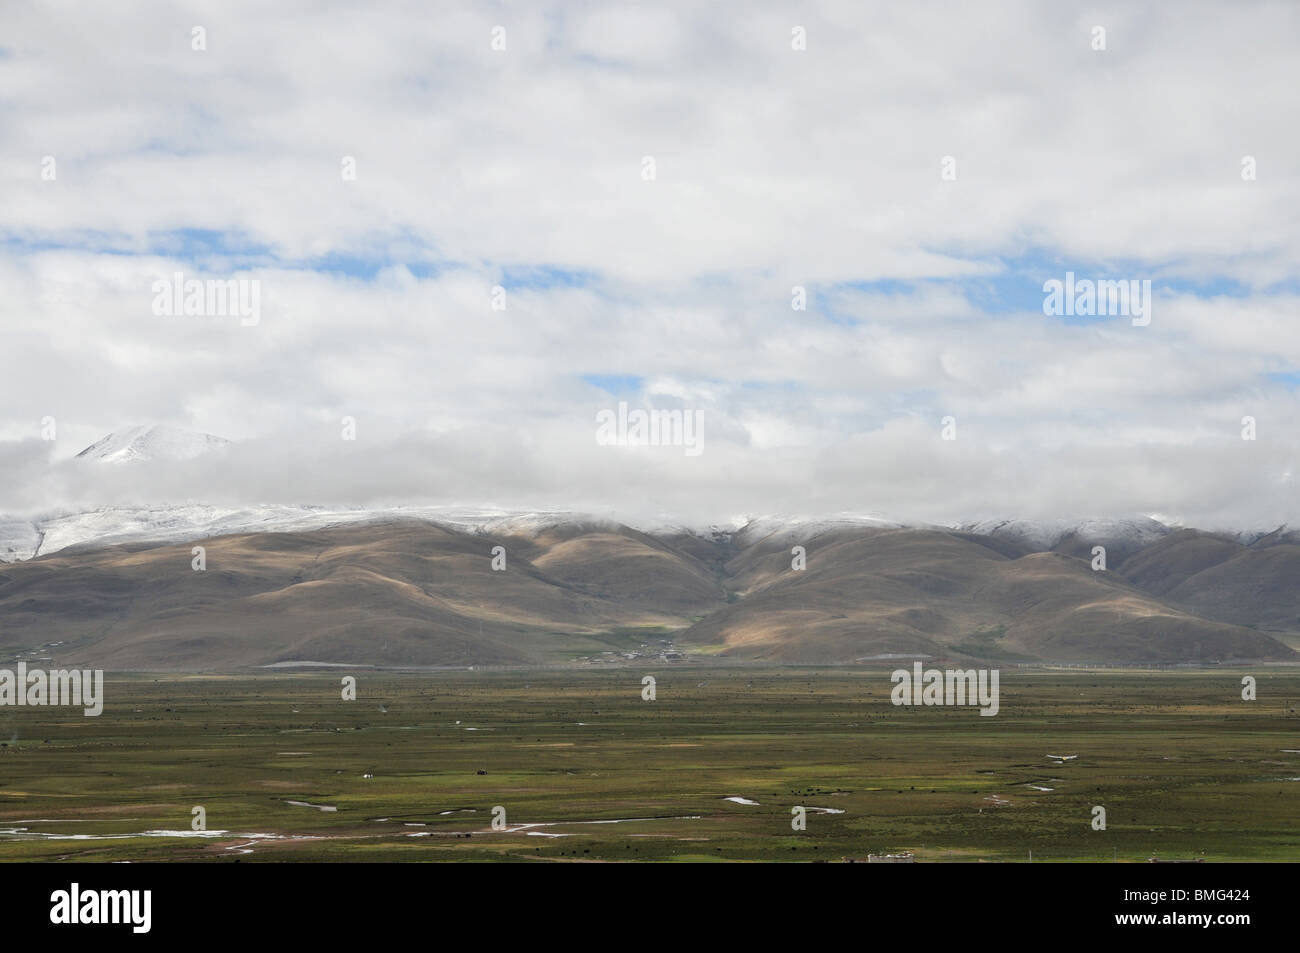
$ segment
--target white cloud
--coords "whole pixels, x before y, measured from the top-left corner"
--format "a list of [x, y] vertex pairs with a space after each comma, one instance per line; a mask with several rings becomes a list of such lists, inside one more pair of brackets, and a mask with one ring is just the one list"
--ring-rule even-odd
[[[0, 416], [2, 510], [90, 502], [113, 495], [295, 502], [439, 501], [657, 509], [714, 518], [733, 512], [868, 510], [934, 519], [999, 514], [1177, 512], [1193, 519], [1294, 520], [1297, 391], [1267, 376], [1300, 367], [1296, 314], [1300, 134], [1294, 123], [1300, 15], [1287, 3], [1128, 4], [1084, 9], [1034, 3], [858, 5], [520, 4], [438, 10], [413, 2], [362, 10], [336, 3], [206, 5], [10, 6], [0, 12], [1, 131], [0, 373], [8, 396]], [[157, 419], [246, 441], [222, 463], [110, 486], [71, 467], [43, 472], [110, 430]], [[989, 304], [1009, 275], [1029, 289], [1079, 261], [1155, 279], [1153, 324], [1064, 324], [1014, 296]], [[261, 280], [263, 321], [251, 328], [229, 318], [158, 318], [149, 311], [153, 279], [197, 267], [180, 252], [178, 229], [222, 235], [202, 275]], [[705, 411], [705, 454], [595, 446], [593, 413], [618, 401], [677, 402]], [[383, 262], [374, 278], [309, 270], [319, 259]], [[584, 374], [640, 378], [640, 393], [613, 395], [583, 381]], [[1187, 280], [1244, 287], [1237, 297], [1191, 295]], [[45, 415], [60, 421], [54, 447], [36, 440]], [[959, 418], [957, 443], [937, 439], [945, 414]], [[1259, 441], [1239, 440], [1242, 415], [1259, 419]], [[809, 288], [809, 311], [790, 310], [791, 286]], [[357, 443], [339, 440], [341, 416], [358, 418]], [[1259, 181], [1241, 181], [1242, 156], [1257, 158]], [[1094, 23], [1107, 26], [1107, 51], [1089, 48]], [[490, 309], [490, 288], [507, 285], [507, 310]], [[192, 25], [206, 26], [207, 51], [190, 50]], [[940, 159], [956, 157], [957, 181], [940, 181]], [[807, 28], [808, 50], [790, 50], [793, 25]], [[356, 157], [358, 180], [342, 181], [341, 157]], [[507, 50], [490, 49], [492, 26], [506, 27]], [[55, 182], [39, 178], [44, 155], [58, 160]], [[656, 180], [641, 179], [645, 155], [656, 159]]]

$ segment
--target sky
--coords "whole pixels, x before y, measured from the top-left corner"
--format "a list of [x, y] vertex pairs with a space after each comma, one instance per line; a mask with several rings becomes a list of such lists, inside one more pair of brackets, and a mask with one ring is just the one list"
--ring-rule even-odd
[[[181, 500], [357, 505], [446, 504], [575, 509], [699, 522], [749, 515], [858, 513], [927, 521], [1144, 515], [1201, 526], [1270, 526], [1300, 519], [1293, 473], [1300, 449], [1300, 127], [1300, 6], [1240, 0], [1178, 3], [381, 3], [4, 3], [0, 25], [0, 513]], [[215, 434], [236, 442], [211, 461], [110, 471], [73, 458], [108, 432], [153, 422]], [[1125, 314], [1044, 314], [1045, 284], [1075, 278], [1150, 281], [1149, 324]], [[620, 407], [698, 414], [701, 451], [597, 441], [597, 415]], [[258, 313], [159, 313], [158, 284], [184, 280], [256, 282]]]

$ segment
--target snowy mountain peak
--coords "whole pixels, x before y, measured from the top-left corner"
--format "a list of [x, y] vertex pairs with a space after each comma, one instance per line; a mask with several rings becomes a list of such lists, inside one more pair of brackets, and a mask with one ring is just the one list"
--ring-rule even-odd
[[1149, 517], [1135, 517], [1118, 519], [988, 520], [965, 524], [959, 528], [977, 534], [1014, 540], [1041, 551], [1049, 550], [1070, 535], [1103, 544], [1126, 543], [1142, 546], [1173, 531], [1170, 526]]
[[227, 446], [232, 442], [213, 435], [165, 425], [145, 425], [114, 431], [77, 454], [78, 458], [110, 463], [188, 460]]

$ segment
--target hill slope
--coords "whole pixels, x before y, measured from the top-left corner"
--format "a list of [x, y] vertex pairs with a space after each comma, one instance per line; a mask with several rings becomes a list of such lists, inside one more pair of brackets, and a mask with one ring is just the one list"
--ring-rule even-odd
[[[59, 662], [122, 669], [216, 669], [294, 661], [404, 665], [523, 664], [638, 644], [644, 636], [622, 630], [678, 627], [724, 603], [724, 593], [697, 561], [629, 531], [605, 530], [566, 540], [563, 534], [487, 537], [414, 521], [308, 532], [234, 535], [206, 541], [206, 571], [193, 571], [189, 545], [127, 546], [59, 554], [5, 567], [0, 573], [0, 654], [55, 655]], [[506, 570], [493, 571], [491, 549], [505, 546]], [[648, 592], [647, 579], [664, 598]]]
[[1055, 553], [1031, 553], [1014, 559], [963, 534], [910, 530], [830, 532], [807, 541], [807, 569], [792, 571], [787, 547], [758, 543], [727, 564], [744, 598], [708, 617], [680, 636], [682, 642], [711, 645], [724, 654], [779, 661], [843, 662], [874, 655], [921, 653], [939, 656], [1127, 662], [1286, 658], [1290, 651], [1270, 637], [1240, 626], [1202, 618], [1155, 598], [1114, 572], [1093, 572], [1087, 561]]
[[[206, 571], [193, 571], [190, 542], [75, 547], [0, 568], [0, 656], [117, 669], [212, 670], [298, 661], [392, 665], [533, 664], [620, 653], [668, 637], [679, 647], [740, 659], [830, 663], [901, 654], [1000, 661], [1195, 662], [1296, 658], [1292, 651], [1248, 622], [1288, 633], [1300, 629], [1295, 576], [1300, 547], [1281, 536], [1249, 545], [1206, 534], [1162, 534], [1124, 561], [1121, 571], [1092, 571], [1085, 548], [1078, 557], [1057, 551], [1025, 552], [1022, 542], [998, 535], [832, 521], [806, 526], [750, 526], [740, 532], [648, 534], [610, 521], [530, 517], [451, 526], [412, 518], [287, 532], [236, 533], [205, 540]], [[806, 549], [806, 569], [792, 569], [792, 546]], [[506, 570], [491, 566], [494, 546], [505, 547]]]

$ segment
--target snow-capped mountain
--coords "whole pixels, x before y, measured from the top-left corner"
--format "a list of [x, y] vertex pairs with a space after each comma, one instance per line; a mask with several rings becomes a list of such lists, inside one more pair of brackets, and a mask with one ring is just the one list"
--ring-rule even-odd
[[115, 431], [78, 453], [76, 458], [106, 463], [127, 463], [153, 461], [176, 461], [189, 460], [229, 446], [231, 441], [213, 435], [165, 425], [143, 425]]
[[[517, 510], [455, 506], [399, 506], [357, 507], [277, 505], [223, 506], [189, 503], [152, 506], [113, 506], [84, 511], [47, 514], [30, 518], [0, 515], [0, 563], [21, 561], [82, 545], [105, 546], [131, 542], [179, 543], [238, 533], [269, 532], [304, 532], [328, 527], [392, 521], [422, 521], [474, 534], [533, 536], [555, 526], [626, 526], [655, 535], [693, 534], [706, 538], [730, 537], [743, 546], [766, 540], [784, 543], [805, 541], [828, 532], [859, 529], [901, 529], [952, 530], [1012, 540], [1032, 551], [1048, 551], [1068, 537], [1132, 552], [1177, 530], [1154, 519], [990, 520], [953, 527], [923, 522], [898, 522], [875, 516], [844, 514], [818, 518], [765, 517], [736, 519], [728, 523], [696, 527], [660, 520], [619, 519], [615, 513], [600, 515], [564, 510]], [[1270, 532], [1223, 532], [1246, 546], [1267, 538], [1278, 542], [1300, 540], [1300, 535], [1283, 527]]]
[[735, 538], [738, 543], [746, 545], [765, 539], [782, 544], [804, 540], [839, 530], [870, 529], [897, 529], [905, 526], [930, 528], [928, 524], [907, 524], [870, 514], [838, 514], [825, 517], [791, 517], [775, 515], [765, 515], [746, 520], [735, 532]]
[[[1048, 551], [1070, 537], [1131, 553], [1172, 532], [1175, 528], [1151, 518], [1030, 520], [1014, 519], [987, 520], [955, 526], [911, 521], [900, 522], [876, 514], [854, 513], [797, 517], [782, 515], [746, 516], [711, 525], [688, 526], [666, 518], [625, 519], [611, 512], [600, 515], [556, 510], [512, 510], [478, 507], [432, 506], [353, 507], [269, 504], [213, 506], [189, 502], [153, 505], [103, 506], [76, 511], [49, 512], [29, 517], [0, 514], [0, 563], [26, 560], [78, 546], [105, 546], [131, 542], [175, 543], [249, 532], [302, 532], [340, 525], [354, 525], [393, 520], [430, 522], [461, 532], [532, 536], [558, 525], [614, 526], [620, 523], [653, 535], [693, 534], [708, 539], [732, 539], [741, 546], [765, 540], [785, 544], [840, 530], [879, 529], [957, 530], [1012, 541], [1030, 551]], [[111, 464], [178, 463], [222, 451], [233, 444], [224, 438], [165, 425], [145, 425], [114, 431], [77, 454], [77, 460]], [[1238, 534], [1247, 546], [1267, 533]], [[1273, 530], [1271, 534], [1281, 541], [1285, 530]]]
[[1050, 550], [1068, 536], [1108, 545], [1126, 543], [1140, 547], [1174, 531], [1171, 527], [1154, 519], [1140, 517], [1127, 519], [989, 520], [966, 524], [959, 528], [966, 532], [1008, 539], [1040, 551]]
[[259, 532], [305, 532], [329, 527], [391, 521], [424, 521], [462, 532], [508, 535], [533, 535], [549, 527], [578, 521], [598, 523], [606, 521], [569, 512], [531, 512], [439, 506], [356, 508], [311, 506], [259, 505], [245, 507], [181, 504], [153, 507], [106, 507], [84, 512], [53, 514], [28, 520], [0, 516], [0, 563], [21, 561], [80, 545], [106, 546], [132, 542], [170, 543], [185, 542], [231, 534]]

